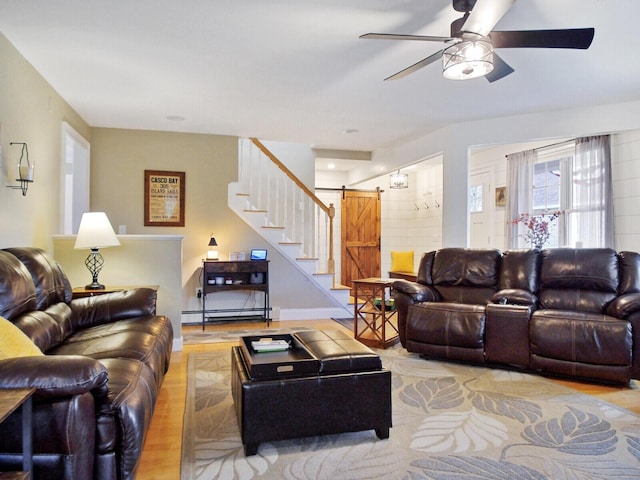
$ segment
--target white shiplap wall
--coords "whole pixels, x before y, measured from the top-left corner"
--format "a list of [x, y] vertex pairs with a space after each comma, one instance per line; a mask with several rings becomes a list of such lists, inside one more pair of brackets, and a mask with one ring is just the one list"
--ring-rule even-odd
[[628, 250], [640, 252], [640, 130], [614, 134], [611, 139], [614, 210], [615, 247], [619, 251]]
[[[382, 220], [381, 275], [386, 276], [391, 266], [390, 251], [414, 251], [414, 269], [417, 270], [422, 253], [442, 247], [442, 163], [427, 161], [419, 168], [409, 174], [409, 189], [394, 190], [388, 189], [388, 174], [352, 187], [352, 188], [373, 189], [379, 185], [384, 191], [382, 198]], [[623, 250], [640, 251], [640, 130], [616, 133], [611, 136], [615, 235], [615, 250]], [[506, 185], [506, 154], [537, 147], [558, 141], [553, 140], [486, 147], [471, 150], [469, 166], [471, 172], [484, 169], [490, 164], [494, 176], [490, 195], [494, 195], [494, 188]], [[492, 245], [505, 250], [504, 226], [506, 221], [505, 208], [493, 206]], [[342, 173], [316, 172], [316, 186], [339, 186], [346, 184], [347, 176]], [[336, 221], [336, 239], [340, 239], [340, 199], [337, 193], [317, 193], [327, 203], [334, 202], [337, 210]], [[340, 268], [339, 251], [336, 251], [337, 270]]]

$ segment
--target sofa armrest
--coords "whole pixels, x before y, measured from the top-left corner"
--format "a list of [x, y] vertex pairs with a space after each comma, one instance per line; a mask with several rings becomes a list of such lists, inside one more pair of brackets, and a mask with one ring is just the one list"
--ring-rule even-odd
[[20, 357], [0, 360], [0, 388], [24, 388], [33, 387], [37, 389], [35, 394], [36, 398], [58, 398], [72, 396], [90, 392], [96, 397], [104, 397], [107, 393], [108, 374], [106, 368], [98, 361], [89, 357], [74, 355], [46, 356]]
[[82, 329], [133, 317], [155, 315], [157, 294], [155, 290], [148, 288], [136, 288], [134, 289], [74, 299], [70, 303], [73, 325], [74, 329]]
[[492, 302], [498, 304], [520, 305], [529, 306], [534, 306], [537, 302], [537, 296], [527, 290], [517, 289], [504, 289], [495, 293], [492, 297]]
[[393, 288], [396, 293], [401, 293], [409, 296], [415, 302], [430, 302], [439, 301], [440, 297], [437, 291], [431, 287], [422, 284], [401, 279], [402, 280], [396, 280], [393, 284]]
[[623, 294], [612, 301], [608, 306], [606, 310], [606, 314], [618, 318], [625, 318], [635, 312], [640, 311], [640, 293], [630, 293], [628, 294]]
[[432, 287], [415, 282], [411, 282], [406, 280], [398, 280], [393, 283], [395, 306], [397, 313], [397, 323], [399, 336], [402, 346], [406, 348], [406, 330], [408, 310], [410, 306], [416, 303], [427, 302], [439, 302], [441, 298], [438, 292]]

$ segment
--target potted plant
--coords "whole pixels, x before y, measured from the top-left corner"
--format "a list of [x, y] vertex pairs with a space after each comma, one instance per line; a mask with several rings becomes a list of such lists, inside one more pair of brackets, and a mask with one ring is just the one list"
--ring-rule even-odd
[[528, 213], [522, 213], [511, 222], [515, 225], [522, 224], [527, 228], [526, 232], [523, 236], [525, 240], [535, 249], [543, 249], [550, 237], [550, 224], [556, 220], [561, 215], [562, 211], [556, 211], [554, 212], [549, 212], [536, 215], [532, 215]]

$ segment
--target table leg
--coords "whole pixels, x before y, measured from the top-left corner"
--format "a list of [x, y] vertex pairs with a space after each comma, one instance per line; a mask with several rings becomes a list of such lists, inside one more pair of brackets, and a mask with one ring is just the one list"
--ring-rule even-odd
[[33, 464], [32, 437], [32, 417], [33, 413], [32, 406], [32, 398], [30, 395], [22, 405], [23, 441], [23, 471], [32, 472]]

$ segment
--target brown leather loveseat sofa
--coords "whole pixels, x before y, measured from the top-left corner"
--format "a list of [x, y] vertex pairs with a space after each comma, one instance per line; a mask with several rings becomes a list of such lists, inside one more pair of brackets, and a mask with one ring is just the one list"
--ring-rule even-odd
[[[172, 348], [173, 332], [169, 318], [155, 315], [156, 295], [155, 290], [144, 288], [74, 299], [68, 279], [55, 260], [41, 250], [33, 248], [13, 248], [0, 251], [0, 315], [24, 332], [44, 355], [22, 356], [0, 359], [0, 388], [36, 387], [33, 402], [33, 478], [81, 480], [96, 479], [130, 479], [134, 478], [161, 384], [169, 365]], [[21, 417], [18, 411], [0, 425], [0, 470], [20, 470], [22, 450]]]
[[632, 379], [640, 379], [640, 254], [633, 252], [619, 252], [609, 249], [582, 249], [562, 248], [539, 250], [510, 250], [445, 248], [424, 254], [421, 260], [416, 282], [397, 280], [394, 285], [400, 340], [408, 351], [420, 353], [426, 357], [446, 359], [560, 375], [604, 382], [627, 383]]

